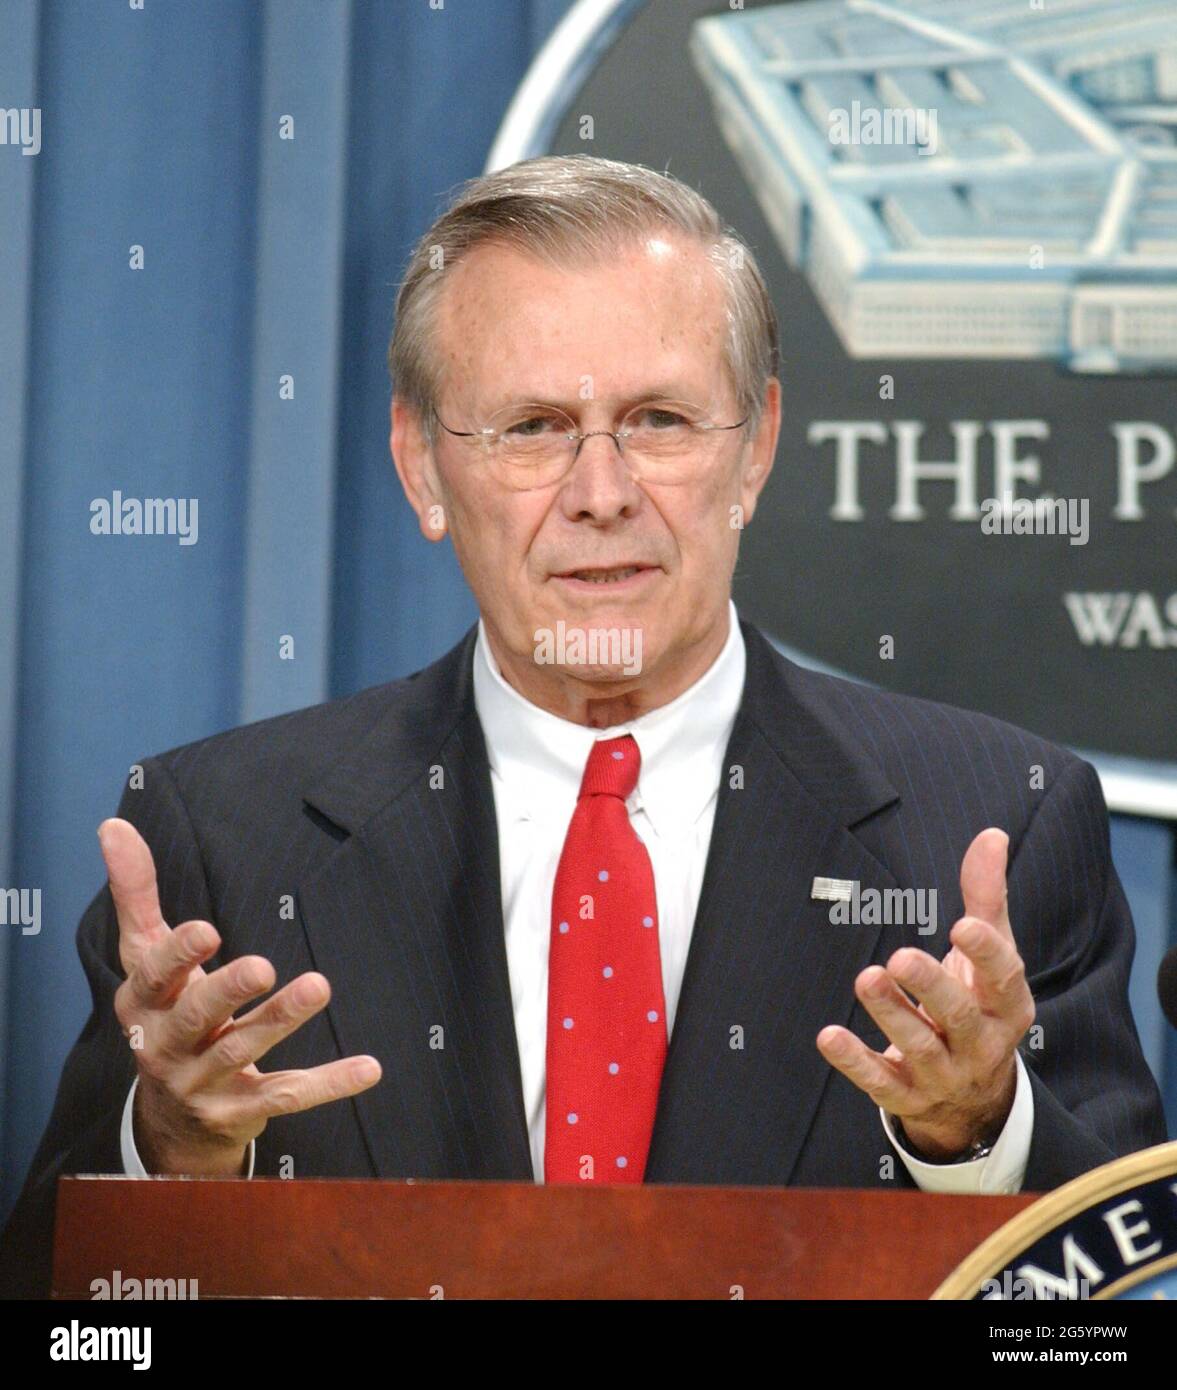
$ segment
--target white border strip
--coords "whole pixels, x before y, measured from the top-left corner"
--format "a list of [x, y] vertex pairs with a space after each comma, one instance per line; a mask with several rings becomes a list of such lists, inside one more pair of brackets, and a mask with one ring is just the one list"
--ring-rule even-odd
[[577, 72], [593, 56], [609, 46], [621, 25], [646, 0], [577, 0], [554, 30], [532, 62], [503, 119], [488, 156], [485, 171], [489, 173], [516, 162], [548, 151], [540, 148], [549, 125], [558, 121], [572, 96]]
[[1093, 764], [1099, 775], [1108, 806], [1111, 811], [1155, 818], [1177, 820], [1177, 764], [1159, 764], [1155, 768], [1142, 761], [1115, 758], [1083, 750], [1073, 750]]

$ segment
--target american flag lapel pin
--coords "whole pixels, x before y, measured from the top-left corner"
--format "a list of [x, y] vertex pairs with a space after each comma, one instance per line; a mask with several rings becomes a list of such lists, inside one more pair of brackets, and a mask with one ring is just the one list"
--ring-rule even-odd
[[820, 876], [814, 878], [811, 891], [811, 899], [819, 901], [851, 901], [857, 881], [849, 880], [844, 880]]

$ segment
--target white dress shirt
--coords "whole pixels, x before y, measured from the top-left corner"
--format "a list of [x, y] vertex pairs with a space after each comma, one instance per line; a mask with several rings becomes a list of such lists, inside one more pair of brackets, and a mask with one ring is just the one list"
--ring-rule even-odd
[[[547, 995], [551, 903], [557, 866], [591, 747], [596, 741], [633, 734], [642, 757], [638, 783], [627, 803], [632, 825], [650, 854], [658, 906], [659, 938], [668, 1038], [672, 1032], [709, 846], [726, 748], [742, 697], [746, 654], [734, 604], [729, 603], [729, 629], [725, 645], [713, 665], [688, 689], [666, 705], [610, 729], [593, 729], [560, 718], [529, 702], [503, 679], [480, 620], [474, 655], [474, 700], [487, 745], [498, 830], [505, 941], [534, 1177], [542, 1183], [544, 1170]], [[1016, 1095], [1008, 1121], [987, 1158], [947, 1165], [924, 1163], [899, 1145], [886, 1115], [880, 1111], [886, 1136], [921, 1190], [947, 1192], [1016, 1192], [1020, 1188], [1028, 1158], [1033, 1120], [1032, 1091], [1020, 1055]], [[122, 1118], [122, 1154], [127, 1174], [145, 1175], [133, 1142], [133, 1085]], [[249, 1176], [253, 1176], [254, 1146], [250, 1145]]]

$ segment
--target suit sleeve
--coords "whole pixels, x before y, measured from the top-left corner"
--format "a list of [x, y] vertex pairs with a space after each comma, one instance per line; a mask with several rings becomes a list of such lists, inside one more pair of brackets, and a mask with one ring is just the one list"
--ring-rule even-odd
[[1107, 810], [1097, 775], [1090, 765], [1077, 759], [1067, 765], [1049, 789], [1017, 848], [1009, 871], [1011, 923], [1024, 959], [1037, 1010], [1035, 1024], [1018, 1049], [1028, 1069], [1033, 1093], [1034, 1123], [1023, 1191], [1047, 1191], [1123, 1154], [1166, 1141], [1166, 1126], [1159, 1089], [1143, 1055], [1129, 1003], [1127, 986], [1136, 943], [1131, 913], [1111, 859]]
[[[90, 988], [92, 1008], [81, 1034], [66, 1059], [51, 1115], [18, 1199], [0, 1240], [0, 1298], [49, 1296], [57, 1181], [60, 1176], [80, 1173], [123, 1174], [120, 1127], [128, 1090], [137, 1074], [133, 1056], [114, 1013], [113, 998], [123, 978], [118, 949], [118, 922], [108, 885], [103, 887], [83, 914], [76, 936], [77, 951]], [[210, 900], [194, 831], [172, 776], [156, 758], [143, 763], [143, 787], [124, 791], [117, 814], [135, 825], [150, 847], [155, 862], [164, 919], [171, 925], [194, 919], [210, 920]]]

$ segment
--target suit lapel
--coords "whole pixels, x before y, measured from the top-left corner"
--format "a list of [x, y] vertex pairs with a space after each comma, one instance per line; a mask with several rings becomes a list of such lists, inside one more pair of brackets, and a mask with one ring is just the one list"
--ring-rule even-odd
[[488, 760], [470, 689], [474, 629], [459, 647], [415, 679], [357, 750], [305, 796], [308, 803], [329, 821], [340, 843], [323, 868], [299, 889], [298, 901], [316, 965], [332, 983], [331, 1021], [343, 1054], [372, 1053], [385, 1067], [382, 1082], [353, 1100], [377, 1175], [447, 1178], [532, 1178], [503, 928], [496, 824]]
[[728, 747], [700, 900], [666, 1063], [646, 1181], [788, 1183], [832, 1069], [815, 1047], [816, 1034], [828, 1023], [846, 1024], [854, 1006], [853, 980], [876, 951], [880, 927], [831, 924], [828, 903], [811, 900], [812, 881], [819, 876], [859, 881], [863, 889], [895, 887], [895, 880], [848, 828], [897, 799], [889, 784], [838, 733], [825, 712], [811, 707], [786, 664], [753, 627], [743, 624], [748, 663], [743, 699]]
[[[315, 964], [333, 984], [330, 1020], [343, 1055], [371, 1052], [384, 1064], [383, 1081], [353, 1101], [377, 1176], [533, 1178], [503, 931], [497, 834], [488, 761], [471, 689], [475, 628], [451, 654], [390, 693], [390, 706], [358, 748], [306, 793], [305, 801], [336, 845], [296, 895]], [[748, 662], [744, 693], [727, 752], [701, 895], [663, 1079], [646, 1177], [652, 1182], [788, 1183], [831, 1071], [813, 1042], [822, 1025], [847, 1022], [854, 1005], [853, 979], [877, 949], [879, 927], [831, 925], [828, 904], [810, 900], [815, 876], [857, 880], [863, 889], [895, 887], [895, 880], [853, 833], [854, 826], [896, 800], [896, 794], [756, 629], [742, 623]]]

